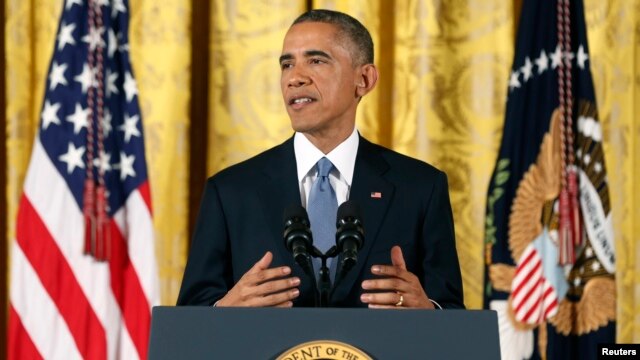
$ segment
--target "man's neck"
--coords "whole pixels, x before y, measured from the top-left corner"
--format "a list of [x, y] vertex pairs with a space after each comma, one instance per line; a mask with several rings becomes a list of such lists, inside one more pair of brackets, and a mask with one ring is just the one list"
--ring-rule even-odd
[[329, 153], [348, 138], [353, 132], [354, 128], [352, 127], [347, 131], [343, 131], [335, 134], [331, 134], [328, 136], [325, 134], [320, 135], [312, 133], [303, 133], [304, 136], [318, 149], [325, 155]]

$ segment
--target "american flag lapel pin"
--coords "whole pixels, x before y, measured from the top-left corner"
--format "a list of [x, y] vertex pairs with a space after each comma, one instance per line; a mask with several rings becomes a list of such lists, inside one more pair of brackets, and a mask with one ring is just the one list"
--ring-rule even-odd
[[380, 192], [371, 192], [370, 196], [372, 197], [370, 198], [377, 199], [381, 199], [382, 197], [382, 193]]

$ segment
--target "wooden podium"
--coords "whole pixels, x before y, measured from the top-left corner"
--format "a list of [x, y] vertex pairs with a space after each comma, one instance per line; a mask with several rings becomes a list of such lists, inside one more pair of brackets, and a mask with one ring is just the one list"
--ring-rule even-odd
[[[163, 307], [153, 307], [150, 342], [149, 359], [276, 359], [298, 345], [314, 341], [335, 341], [352, 346], [376, 360], [417, 359], [500, 359], [497, 313], [486, 310], [390, 310], [323, 308], [292, 308], [288, 309], [262, 308]], [[315, 353], [302, 351], [282, 359], [302, 360], [321, 359], [340, 359], [363, 360], [357, 356], [344, 351], [340, 353], [319, 353], [320, 347], [314, 347]]]

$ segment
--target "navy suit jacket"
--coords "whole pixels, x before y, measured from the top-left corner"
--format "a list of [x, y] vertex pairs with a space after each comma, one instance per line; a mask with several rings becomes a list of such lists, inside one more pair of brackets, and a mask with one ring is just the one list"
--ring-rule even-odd
[[[428, 296], [445, 308], [464, 308], [461, 277], [455, 244], [454, 228], [446, 175], [429, 164], [397, 153], [360, 138], [349, 199], [355, 201], [361, 208], [365, 234], [364, 244], [358, 255], [358, 263], [337, 286], [330, 301], [330, 307], [366, 307], [360, 300], [362, 280], [374, 278], [370, 270], [373, 264], [391, 264], [390, 249], [395, 245], [401, 246], [408, 270], [419, 278]], [[283, 210], [291, 204], [301, 204], [293, 142], [292, 137], [285, 142], [250, 159], [228, 168], [209, 178], [206, 185], [178, 300], [178, 305], [211, 305], [224, 296], [245, 273], [269, 250], [274, 254], [272, 267], [288, 265], [301, 280], [299, 297], [293, 301], [294, 306], [314, 306], [315, 298], [312, 279], [304, 273], [285, 246], [283, 238]], [[371, 197], [374, 192], [380, 193], [381, 197]]]

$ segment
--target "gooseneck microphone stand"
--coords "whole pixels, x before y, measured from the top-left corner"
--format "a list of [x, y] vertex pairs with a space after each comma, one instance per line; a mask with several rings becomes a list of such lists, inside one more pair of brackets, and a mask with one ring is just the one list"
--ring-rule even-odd
[[339, 253], [337, 246], [333, 246], [325, 253], [323, 253], [314, 246], [313, 247], [310, 255], [321, 260], [321, 265], [318, 273], [318, 277], [316, 287], [317, 291], [316, 292], [317, 296], [316, 303], [316, 307], [328, 307], [329, 303], [330, 295], [333, 291], [331, 281], [329, 269], [326, 264], [328, 258], [335, 258]]

